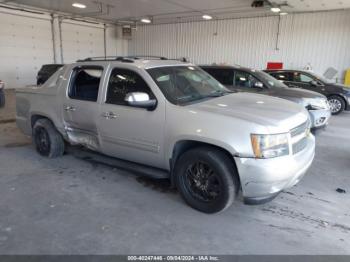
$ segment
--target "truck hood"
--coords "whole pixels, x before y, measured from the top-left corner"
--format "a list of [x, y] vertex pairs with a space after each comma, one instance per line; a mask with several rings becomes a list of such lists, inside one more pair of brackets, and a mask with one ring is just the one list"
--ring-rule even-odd
[[281, 99], [264, 95], [245, 93], [233, 93], [233, 94], [211, 99], [206, 101], [190, 105], [187, 108], [191, 110], [208, 113], [216, 114], [234, 118], [242, 119], [246, 121], [258, 124], [266, 128], [268, 132], [274, 133], [277, 132], [287, 132], [308, 120], [308, 113], [303, 107], [295, 103]]

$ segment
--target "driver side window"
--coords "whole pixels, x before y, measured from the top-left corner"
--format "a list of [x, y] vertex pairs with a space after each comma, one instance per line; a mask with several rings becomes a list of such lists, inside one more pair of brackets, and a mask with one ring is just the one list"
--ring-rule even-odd
[[137, 92], [147, 93], [151, 99], [155, 99], [155, 97], [147, 84], [140, 75], [133, 71], [125, 69], [118, 69], [113, 69], [109, 80], [106, 101], [107, 104], [111, 104], [128, 106], [128, 104], [125, 100], [125, 98], [128, 93]]
[[235, 74], [234, 83], [235, 87], [248, 88], [255, 88], [255, 84], [258, 82], [259, 82], [255, 77], [250, 74], [246, 72], [238, 71], [236, 71]]
[[313, 78], [305, 74], [299, 73], [294, 73], [294, 81], [297, 82], [305, 83], [309, 83], [314, 80]]

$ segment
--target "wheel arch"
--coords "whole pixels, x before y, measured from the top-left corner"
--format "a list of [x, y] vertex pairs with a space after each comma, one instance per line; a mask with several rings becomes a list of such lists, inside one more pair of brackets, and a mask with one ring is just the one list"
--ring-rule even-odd
[[175, 186], [174, 175], [174, 168], [177, 161], [180, 156], [188, 150], [200, 147], [209, 147], [214, 148], [223, 152], [231, 161], [234, 167], [237, 174], [238, 174], [237, 178], [239, 182], [239, 187], [241, 183], [240, 178], [235, 160], [234, 159], [234, 154], [233, 154], [226, 148], [210, 143], [196, 140], [186, 139], [185, 140], [181, 140], [176, 142], [174, 146], [172, 152], [170, 160], [169, 158], [170, 170], [170, 177], [172, 186]]
[[349, 106], [345, 97], [344, 97], [340, 94], [330, 93], [332, 94], [327, 95], [327, 99], [328, 99], [333, 96], [335, 96], [341, 98], [344, 103], [345, 107], [344, 109], [347, 110], [349, 109]]
[[35, 113], [31, 115], [30, 124], [31, 122], [31, 128], [33, 128], [35, 123], [40, 119], [46, 119], [48, 120], [54, 125], [53, 121], [47, 116], [43, 114], [37, 114]]

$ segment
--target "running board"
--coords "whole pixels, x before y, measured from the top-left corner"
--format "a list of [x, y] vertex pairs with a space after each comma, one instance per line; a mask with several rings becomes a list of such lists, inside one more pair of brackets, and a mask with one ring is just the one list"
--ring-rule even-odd
[[68, 146], [66, 149], [66, 152], [80, 159], [93, 163], [105, 165], [113, 168], [117, 168], [132, 172], [143, 175], [153, 178], [158, 179], [166, 179], [170, 178], [170, 174], [168, 171], [161, 169], [152, 167], [145, 165], [132, 162], [108, 156], [89, 150], [85, 148], [72, 146]]

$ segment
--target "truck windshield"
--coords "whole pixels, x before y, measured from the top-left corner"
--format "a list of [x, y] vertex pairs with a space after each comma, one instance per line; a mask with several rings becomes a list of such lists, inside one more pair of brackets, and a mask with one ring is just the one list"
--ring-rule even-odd
[[233, 92], [227, 89], [216, 80], [201, 69], [193, 66], [175, 66], [173, 67], [164, 67], [148, 69], [147, 71], [151, 76], [161, 90], [165, 97], [172, 103], [178, 105], [184, 105], [188, 103], [225, 95]]

